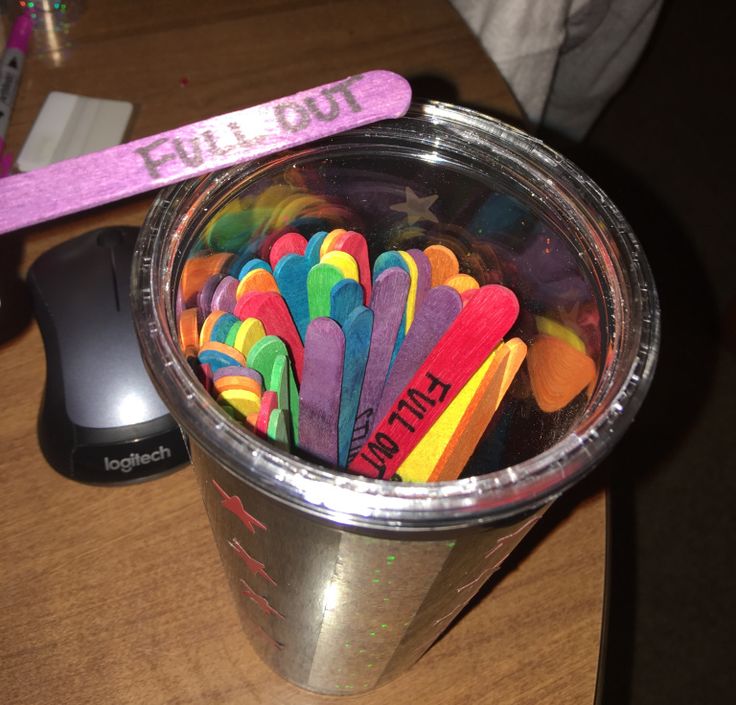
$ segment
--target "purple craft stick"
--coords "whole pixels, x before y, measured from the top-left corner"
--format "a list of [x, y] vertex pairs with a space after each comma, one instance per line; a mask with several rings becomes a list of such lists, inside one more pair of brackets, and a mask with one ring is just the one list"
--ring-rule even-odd
[[207, 278], [207, 279], [197, 295], [197, 306], [203, 320], [210, 314], [212, 310], [217, 310], [212, 308], [212, 298], [217, 287], [225, 275], [219, 274], [214, 274]]
[[232, 313], [235, 307], [236, 299], [236, 293], [239, 283], [237, 278], [228, 275], [221, 280], [214, 291], [212, 295], [210, 306], [211, 310], [220, 310]]
[[[419, 367], [425, 360], [452, 322], [462, 309], [462, 300], [460, 294], [453, 288], [446, 286], [438, 286], [429, 290], [397, 355], [385, 384], [380, 402], [377, 407], [376, 419], [380, 421], [390, 409], [393, 402], [411, 380]], [[462, 349], [457, 353], [462, 355]]]
[[299, 447], [329, 465], [336, 465], [338, 461], [338, 421], [344, 362], [345, 339], [339, 324], [330, 318], [320, 317], [313, 320], [308, 326], [305, 340], [303, 376], [299, 394]]
[[413, 259], [417, 267], [417, 277], [415, 303], [415, 316], [421, 307], [425, 297], [431, 288], [431, 264], [427, 256], [424, 252], [418, 249], [410, 249], [407, 252]]
[[371, 303], [370, 307], [374, 313], [374, 319], [368, 356], [348, 457], [352, 461], [353, 454], [358, 452], [369, 435], [376, 422], [376, 411], [382, 395], [399, 327], [402, 323], [410, 281], [410, 275], [400, 267], [390, 267], [377, 276], [373, 283]]
[[2, 205], [1, 234], [162, 187], [380, 120], [401, 117], [407, 111], [411, 98], [411, 88], [404, 78], [392, 72], [379, 70], [367, 72], [256, 106], [205, 120], [162, 133], [54, 164], [26, 173], [0, 179], [0, 201]]
[[251, 368], [234, 365], [220, 368], [213, 372], [213, 380], [217, 380], [222, 377], [233, 376], [238, 376], [247, 377], [254, 380], [263, 387], [264, 385], [262, 375], [257, 371]]

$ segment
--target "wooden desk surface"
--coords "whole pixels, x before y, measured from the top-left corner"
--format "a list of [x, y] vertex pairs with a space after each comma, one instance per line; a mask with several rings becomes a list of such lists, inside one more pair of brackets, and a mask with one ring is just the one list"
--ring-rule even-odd
[[[318, 703], [333, 700], [306, 693], [277, 678], [260, 662], [241, 633], [225, 580], [210, 582], [206, 577], [218, 572], [218, 559], [191, 470], [186, 469], [162, 479], [123, 488], [87, 487], [61, 477], [44, 462], [34, 431], [44, 378], [44, 353], [37, 327], [33, 324], [0, 348], [0, 371], [5, 394], [0, 414], [0, 700], [8, 705], [73, 704]], [[306, 0], [117, 2], [113, 0], [88, 0], [80, 19], [30, 54], [8, 136], [9, 149], [17, 152], [49, 90], [134, 101], [136, 108], [129, 135], [133, 139], [375, 68], [390, 68], [418, 82], [426, 95], [479, 106], [496, 115], [519, 119], [519, 110], [501, 78], [449, 4], [440, 0], [321, 2]], [[414, 667], [391, 686], [349, 702], [500, 703], [593, 703], [601, 633], [605, 548], [605, 497], [596, 491], [582, 498], [565, 496], [535, 528], [492, 587]], [[41, 252], [69, 237], [105, 224], [140, 224], [153, 196], [147, 195], [0, 239], [0, 259], [23, 247], [21, 274]]]

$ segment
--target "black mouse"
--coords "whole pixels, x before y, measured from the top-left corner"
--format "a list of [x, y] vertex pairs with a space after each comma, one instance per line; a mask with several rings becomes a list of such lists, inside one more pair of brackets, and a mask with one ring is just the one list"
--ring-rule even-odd
[[144, 366], [134, 329], [129, 300], [129, 290], [132, 256], [139, 229], [129, 226], [99, 228], [60, 244], [40, 256], [30, 267], [27, 279], [44, 344], [47, 366], [46, 381], [38, 426], [40, 446], [49, 464], [59, 472], [80, 481], [94, 483], [120, 483], [150, 477], [176, 468], [190, 460], [182, 433], [155, 390]]

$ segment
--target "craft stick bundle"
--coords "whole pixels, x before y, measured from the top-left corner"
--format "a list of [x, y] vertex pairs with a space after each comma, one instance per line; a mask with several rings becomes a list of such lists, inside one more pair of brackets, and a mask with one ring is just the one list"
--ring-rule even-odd
[[[357, 232], [338, 229], [306, 237], [291, 231], [272, 242], [266, 257], [247, 260], [236, 276], [224, 274], [233, 257], [220, 254], [206, 254], [188, 259], [181, 276], [178, 306], [180, 346], [209, 392], [232, 418], [285, 449], [301, 453], [332, 467], [373, 478], [420, 482], [453, 480], [459, 476], [495, 414], [527, 354], [527, 345], [519, 338], [506, 339], [520, 312], [516, 295], [499, 284], [481, 286], [471, 275], [461, 273], [456, 255], [444, 245], [380, 253], [371, 266], [366, 239]], [[545, 339], [561, 339], [542, 325]], [[581, 373], [577, 383], [588, 384], [590, 379]]]

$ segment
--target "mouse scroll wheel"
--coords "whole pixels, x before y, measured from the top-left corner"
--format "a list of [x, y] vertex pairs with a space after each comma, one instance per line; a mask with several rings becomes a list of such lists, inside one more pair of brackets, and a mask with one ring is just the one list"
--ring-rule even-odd
[[123, 237], [120, 231], [111, 229], [104, 229], [97, 237], [97, 242], [98, 246], [105, 247], [111, 249], [121, 244]]

